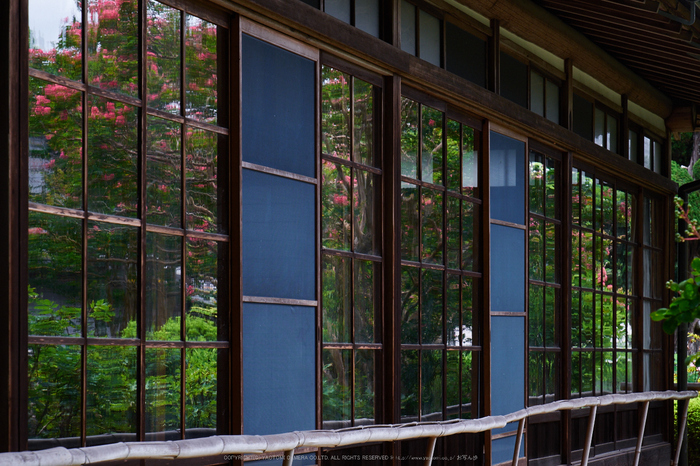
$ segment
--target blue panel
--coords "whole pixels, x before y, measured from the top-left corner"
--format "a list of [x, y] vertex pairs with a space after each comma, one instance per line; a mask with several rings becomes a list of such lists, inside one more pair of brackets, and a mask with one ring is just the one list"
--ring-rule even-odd
[[[492, 415], [505, 415], [524, 408], [525, 386], [525, 317], [491, 316], [491, 333], [492, 337], [491, 348], [492, 353], [491, 382]], [[516, 430], [517, 424], [513, 423], [503, 429], [493, 430], [494, 434], [506, 431]]]
[[491, 224], [491, 312], [525, 312], [525, 230], [499, 225]]
[[289, 298], [294, 299], [315, 299], [315, 232], [314, 223], [315, 201], [315, 185], [250, 170], [243, 170], [242, 202], [243, 294], [249, 296]]
[[312, 61], [251, 37], [244, 34], [242, 46], [242, 148], [244, 161], [279, 169], [311, 177], [315, 175], [314, 157], [315, 123], [315, 65]]
[[243, 379], [244, 401], [244, 434], [261, 435], [315, 429], [315, 308], [246, 303], [243, 307]]
[[491, 218], [519, 224], [525, 224], [525, 143], [491, 131], [490, 154]]
[[[497, 439], [492, 441], [492, 464], [497, 464], [505, 462], [511, 462], [512, 460], [517, 436], [511, 436]], [[524, 449], [525, 439], [523, 438], [520, 448], [519, 457], [524, 457]]]

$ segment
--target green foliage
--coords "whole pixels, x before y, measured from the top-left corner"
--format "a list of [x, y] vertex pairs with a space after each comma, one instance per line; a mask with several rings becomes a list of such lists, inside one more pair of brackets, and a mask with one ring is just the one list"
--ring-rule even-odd
[[[700, 437], [700, 398], [695, 398], [690, 400], [688, 408], [686, 430], [688, 438], [688, 466], [696, 466], [700, 465]], [[674, 444], [677, 440], [677, 425], [678, 421], [677, 414], [677, 408], [678, 402], [674, 401], [674, 422], [675, 426], [674, 431]]]

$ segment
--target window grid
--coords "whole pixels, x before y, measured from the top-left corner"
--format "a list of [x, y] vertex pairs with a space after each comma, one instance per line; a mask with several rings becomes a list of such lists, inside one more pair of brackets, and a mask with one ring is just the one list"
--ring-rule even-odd
[[[51, 437], [84, 445], [129, 440], [190, 438], [217, 432], [217, 354], [229, 346], [226, 328], [226, 289], [216, 289], [225, 279], [217, 264], [227, 263], [228, 237], [222, 191], [226, 182], [215, 175], [226, 172], [216, 155], [227, 151], [225, 111], [217, 118], [217, 66], [225, 61], [225, 30], [219, 25], [156, 2], [125, 2], [119, 7], [91, 1], [63, 23], [58, 49], [47, 51], [38, 43], [30, 43], [29, 202], [29, 310], [29, 393], [28, 426], [29, 448], [44, 448], [43, 438]], [[156, 46], [149, 40], [167, 31], [176, 65], [163, 62], [164, 40]], [[144, 37], [142, 50], [134, 43], [114, 42], [112, 34]], [[30, 1], [29, 17], [43, 15]], [[196, 404], [203, 390], [207, 391], [206, 401]], [[171, 178], [160, 180], [165, 166]], [[137, 95], [148, 96], [148, 109]], [[159, 90], [146, 88], [158, 80]], [[112, 438], [95, 436], [112, 432]], [[61, 388], [47, 390], [47, 383]]]
[[377, 166], [378, 157], [375, 125], [380, 92], [379, 88], [356, 77], [328, 66], [322, 66], [322, 77], [322, 322], [323, 333], [322, 350], [322, 417], [324, 429], [374, 423], [378, 414], [376, 385], [379, 381], [381, 362], [381, 324], [379, 319], [381, 303], [380, 190], [381, 171]]
[[529, 170], [529, 208], [530, 214], [529, 231], [529, 309], [528, 313], [529, 331], [529, 404], [532, 405], [550, 402], [560, 398], [559, 388], [561, 359], [560, 330], [561, 289], [558, 246], [560, 242], [561, 232], [560, 210], [558, 197], [561, 191], [559, 187], [559, 178], [560, 164], [555, 159], [534, 151], [530, 151]]
[[478, 133], [469, 127], [449, 118], [441, 111], [402, 96], [401, 139], [401, 286], [400, 319], [401, 347], [401, 421], [475, 417], [478, 413], [476, 385], [478, 371], [479, 347], [477, 318], [479, 281], [478, 236], [479, 200], [477, 155]]
[[572, 175], [572, 300], [571, 306], [572, 334], [572, 396], [583, 396], [632, 392], [633, 388], [632, 360], [637, 349], [633, 339], [633, 330], [636, 320], [634, 316], [638, 301], [635, 292], [634, 273], [636, 196], [583, 170], [573, 168]]

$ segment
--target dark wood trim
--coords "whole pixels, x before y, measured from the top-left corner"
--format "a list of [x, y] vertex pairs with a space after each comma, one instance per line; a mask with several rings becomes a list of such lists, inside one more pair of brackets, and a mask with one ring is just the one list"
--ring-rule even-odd
[[[322, 283], [321, 279], [322, 273], [322, 253], [321, 249], [322, 227], [322, 180], [321, 139], [322, 135], [321, 104], [322, 94], [321, 63], [317, 60], [314, 64], [314, 87], [315, 91], [314, 112], [314, 139], [315, 191], [315, 199], [316, 213], [314, 222], [315, 238], [314, 254], [315, 274], [315, 348], [315, 398], [316, 402], [315, 417], [315, 426], [322, 429], [323, 379], [322, 369], [323, 365], [322, 352], [323, 333], [322, 320]], [[352, 378], [351, 387], [351, 419], [354, 419], [354, 353], [353, 351], [351, 374]], [[350, 128], [354, 128], [354, 99], [351, 99], [351, 119]], [[354, 311], [351, 315], [351, 333], [354, 332]], [[355, 130], [352, 130], [350, 148], [354, 148], [353, 139]], [[353, 86], [354, 78], [350, 79], [351, 92], [354, 92]], [[353, 225], [351, 221], [351, 239]], [[349, 198], [353, 199], [352, 192]], [[352, 279], [354, 274], [350, 274]]]
[[[558, 262], [561, 268], [561, 282], [562, 286], [560, 306], [559, 310], [560, 320], [559, 330], [560, 334], [560, 348], [567, 350], [562, 352], [560, 381], [561, 399], [571, 399], [571, 378], [568, 374], [572, 374], [571, 351], [572, 346], [571, 335], [572, 321], [571, 317], [572, 283], [572, 222], [573, 214], [571, 206], [572, 192], [572, 186], [571, 181], [573, 157], [570, 152], [564, 154], [560, 167], [561, 171], [559, 179], [561, 186], [561, 218], [563, 222], [561, 229], [561, 236], [558, 243], [561, 247]], [[571, 416], [569, 410], [562, 414], [560, 426], [562, 430], [560, 450], [562, 454], [561, 461], [565, 464], [569, 464], [571, 456]]]
[[574, 94], [573, 81], [574, 83], [573, 74], [573, 59], [568, 57], [565, 61], [565, 81], [562, 87], [560, 103], [560, 122], [564, 127], [570, 131], [573, 131], [573, 100]]
[[[483, 300], [480, 315], [480, 321], [482, 325], [480, 332], [482, 349], [483, 373], [482, 394], [483, 404], [482, 416], [492, 415], [491, 404], [491, 385], [492, 379], [491, 372], [491, 319], [490, 310], [491, 294], [490, 265], [491, 259], [490, 250], [490, 236], [490, 141], [491, 125], [489, 121], [485, 121], [483, 126], [481, 154], [482, 161], [479, 184], [481, 189], [483, 202], [481, 215], [482, 219], [481, 225], [482, 251], [482, 267], [483, 279], [481, 284]], [[492, 464], [492, 442], [491, 431], [484, 433], [484, 452], [485, 456], [484, 464]]]
[[619, 141], [619, 154], [629, 160], [629, 99], [627, 94], [623, 94], [621, 97], [622, 105], [622, 112], [620, 117], [619, 134], [618, 133]]
[[500, 22], [496, 19], [492, 19], [490, 24], [491, 32], [491, 36], [489, 39], [487, 49], [487, 89], [496, 94], [500, 95], [500, 37]]

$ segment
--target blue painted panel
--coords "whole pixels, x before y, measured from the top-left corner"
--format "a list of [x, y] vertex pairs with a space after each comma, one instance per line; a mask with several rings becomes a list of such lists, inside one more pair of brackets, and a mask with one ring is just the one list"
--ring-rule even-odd
[[491, 229], [491, 312], [525, 312], [525, 230], [492, 224]]
[[311, 177], [315, 176], [315, 152], [314, 148], [315, 134], [315, 62], [243, 34], [242, 45], [242, 147], [244, 161], [279, 169]]
[[525, 171], [525, 143], [491, 131], [490, 156], [490, 170], [491, 218], [524, 225], [525, 219], [525, 188], [526, 184]]
[[[492, 415], [504, 415], [525, 408], [525, 318], [520, 316], [491, 316], [491, 349], [492, 353], [491, 382]], [[517, 423], [511, 423], [503, 429], [493, 430], [494, 434], [510, 431], [517, 429]]]
[[[505, 462], [511, 462], [512, 460], [517, 436], [515, 436], [500, 438], [492, 441], [492, 464], [497, 464]], [[520, 446], [519, 457], [524, 457], [524, 449], [525, 439], [523, 435], [523, 439]]]
[[244, 401], [244, 433], [254, 435], [276, 434], [298, 430], [315, 429], [315, 308], [263, 304], [245, 303], [243, 307], [243, 379]]
[[315, 203], [315, 186], [310, 184], [250, 170], [243, 170], [242, 202], [243, 294], [249, 296], [274, 297], [296, 299], [315, 299], [315, 231], [314, 227]]

